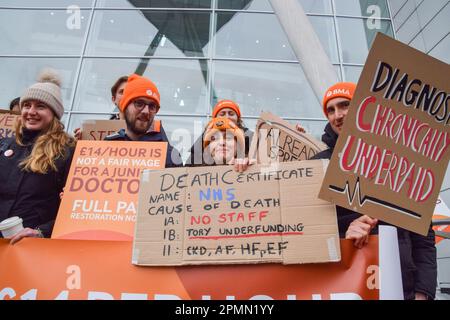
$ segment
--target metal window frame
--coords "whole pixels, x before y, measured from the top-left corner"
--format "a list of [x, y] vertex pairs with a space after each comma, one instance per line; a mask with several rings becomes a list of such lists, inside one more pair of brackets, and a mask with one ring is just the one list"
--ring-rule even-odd
[[[216, 57], [216, 40], [217, 14], [222, 13], [270, 14], [274, 15], [274, 11], [260, 10], [245, 10], [223, 9], [217, 8], [218, 0], [211, 0], [211, 8], [169, 8], [165, 7], [157, 8], [147, 7], [135, 8], [110, 7], [106, 8], [97, 6], [97, 0], [92, 0], [92, 6], [88, 7], [80, 7], [80, 10], [90, 11], [90, 15], [84, 36], [81, 51], [79, 55], [18, 55], [12, 54], [0, 55], [0, 58], [67, 58], [78, 59], [77, 68], [75, 72], [74, 87], [71, 94], [69, 107], [65, 112], [65, 124], [67, 129], [71, 123], [72, 115], [111, 115], [107, 112], [90, 112], [73, 110], [75, 102], [76, 95], [79, 89], [82, 67], [86, 59], [141, 59], [164, 60], [206, 60], [208, 67], [208, 74], [206, 86], [209, 104], [205, 105], [204, 114], [186, 114], [174, 113], [160, 114], [164, 117], [176, 116], [179, 117], [190, 117], [201, 118], [209, 121], [211, 114], [211, 107], [213, 103], [213, 94], [215, 78], [215, 61], [270, 63], [299, 64], [298, 60], [259, 59]], [[153, 11], [207, 12], [211, 13], [209, 32], [208, 56], [204, 57], [155, 56], [118, 56], [90, 55], [86, 54], [86, 50], [94, 21], [94, 16], [97, 11]], [[356, 66], [361, 67], [365, 64], [351, 63], [344, 63], [342, 56], [342, 46], [337, 19], [338, 17], [359, 19], [366, 19], [370, 16], [336, 14], [336, 7], [335, 0], [330, 0], [332, 8], [332, 13], [305, 12], [308, 16], [329, 17], [333, 18], [334, 28], [334, 34], [335, 35], [339, 61], [332, 64], [339, 67], [341, 78], [345, 81], [345, 66]], [[33, 10], [38, 11], [67, 10], [67, 7], [38, 7], [0, 6], [0, 10]], [[325, 118], [291, 117], [282, 117], [287, 120], [296, 121], [327, 122]], [[390, 22], [395, 36], [396, 31], [392, 21], [392, 16], [389, 1], [387, 1], [389, 17], [380, 18], [380, 20], [385, 20]], [[243, 119], [250, 119], [257, 120], [258, 116], [243, 116]]]

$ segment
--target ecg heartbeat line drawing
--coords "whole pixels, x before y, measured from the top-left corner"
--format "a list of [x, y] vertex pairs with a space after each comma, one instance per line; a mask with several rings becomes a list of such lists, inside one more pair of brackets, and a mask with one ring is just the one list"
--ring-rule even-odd
[[355, 185], [353, 192], [351, 192], [350, 188], [350, 184], [347, 180], [344, 188], [339, 187], [331, 185], [329, 185], [329, 189], [334, 192], [347, 195], [348, 204], [352, 205], [356, 197], [358, 201], [359, 207], [363, 207], [366, 203], [370, 202], [374, 204], [382, 206], [400, 213], [417, 219], [421, 219], [421, 215], [408, 209], [403, 208], [399, 206], [377, 198], [370, 196], [364, 195], [366, 196], [362, 197], [361, 192], [360, 180], [358, 176]]

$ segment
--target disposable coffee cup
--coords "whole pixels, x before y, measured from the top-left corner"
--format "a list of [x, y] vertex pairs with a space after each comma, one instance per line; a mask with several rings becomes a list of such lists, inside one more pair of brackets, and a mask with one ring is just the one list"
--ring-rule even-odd
[[0, 230], [4, 238], [9, 239], [11, 238], [19, 232], [24, 229], [22, 224], [23, 220], [19, 217], [15, 216], [4, 220], [0, 223]]

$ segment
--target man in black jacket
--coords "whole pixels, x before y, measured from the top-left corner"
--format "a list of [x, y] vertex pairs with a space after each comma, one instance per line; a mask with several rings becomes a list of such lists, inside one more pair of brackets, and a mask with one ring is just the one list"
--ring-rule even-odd
[[[408, 300], [419, 300], [434, 299], [437, 283], [437, 265], [436, 258], [435, 235], [430, 225], [429, 231], [427, 236], [423, 236], [406, 230], [401, 228], [397, 228], [400, 253], [404, 298]], [[327, 90], [323, 102], [323, 110], [329, 122], [325, 128], [322, 140], [330, 148], [316, 155], [313, 159], [330, 159], [337, 141], [339, 135], [342, 129], [347, 112], [356, 87], [356, 85], [351, 83], [338, 83]], [[365, 215], [363, 216], [348, 209], [337, 206], [338, 225], [341, 238], [352, 239], [358, 248], [362, 248], [369, 241], [369, 234], [377, 233], [376, 225], [378, 221]]]
[[116, 141], [144, 141], [155, 142], [159, 141], [168, 143], [165, 168], [182, 166], [181, 156], [177, 150], [171, 146], [164, 131], [161, 126], [159, 121], [153, 120], [160, 107], [160, 97], [159, 92], [155, 84], [148, 79], [138, 75], [134, 74], [129, 77], [119, 105], [121, 112], [124, 114], [127, 128], [106, 137], [105, 140]]

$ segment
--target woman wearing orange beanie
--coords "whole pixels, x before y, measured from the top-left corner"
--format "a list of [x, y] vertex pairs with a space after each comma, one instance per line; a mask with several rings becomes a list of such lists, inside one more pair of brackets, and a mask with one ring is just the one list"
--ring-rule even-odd
[[[220, 100], [215, 106], [212, 113], [212, 118], [226, 118], [233, 122], [237, 127], [241, 129], [244, 135], [245, 144], [244, 148], [246, 156], [248, 154], [250, 144], [253, 134], [254, 133], [244, 126], [241, 116], [241, 113], [239, 105], [233, 101], [229, 100]], [[204, 164], [204, 159], [202, 158], [204, 149], [203, 143], [205, 132], [204, 132], [201, 137], [197, 139], [197, 140], [191, 148], [190, 152], [190, 156], [186, 163], [186, 166], [196, 166]]]
[[213, 118], [206, 127], [203, 137], [203, 144], [205, 156], [203, 157], [204, 161], [203, 165], [215, 165], [230, 164], [233, 160], [238, 158], [243, 159], [245, 158], [245, 140], [243, 131], [233, 122], [229, 119], [225, 118]]
[[238, 127], [234, 122], [227, 118], [213, 118], [208, 124], [205, 130], [202, 143], [204, 148], [202, 166], [229, 165], [234, 165], [234, 170], [238, 172], [244, 172], [250, 164], [248, 158], [245, 157], [245, 138], [243, 130]]

